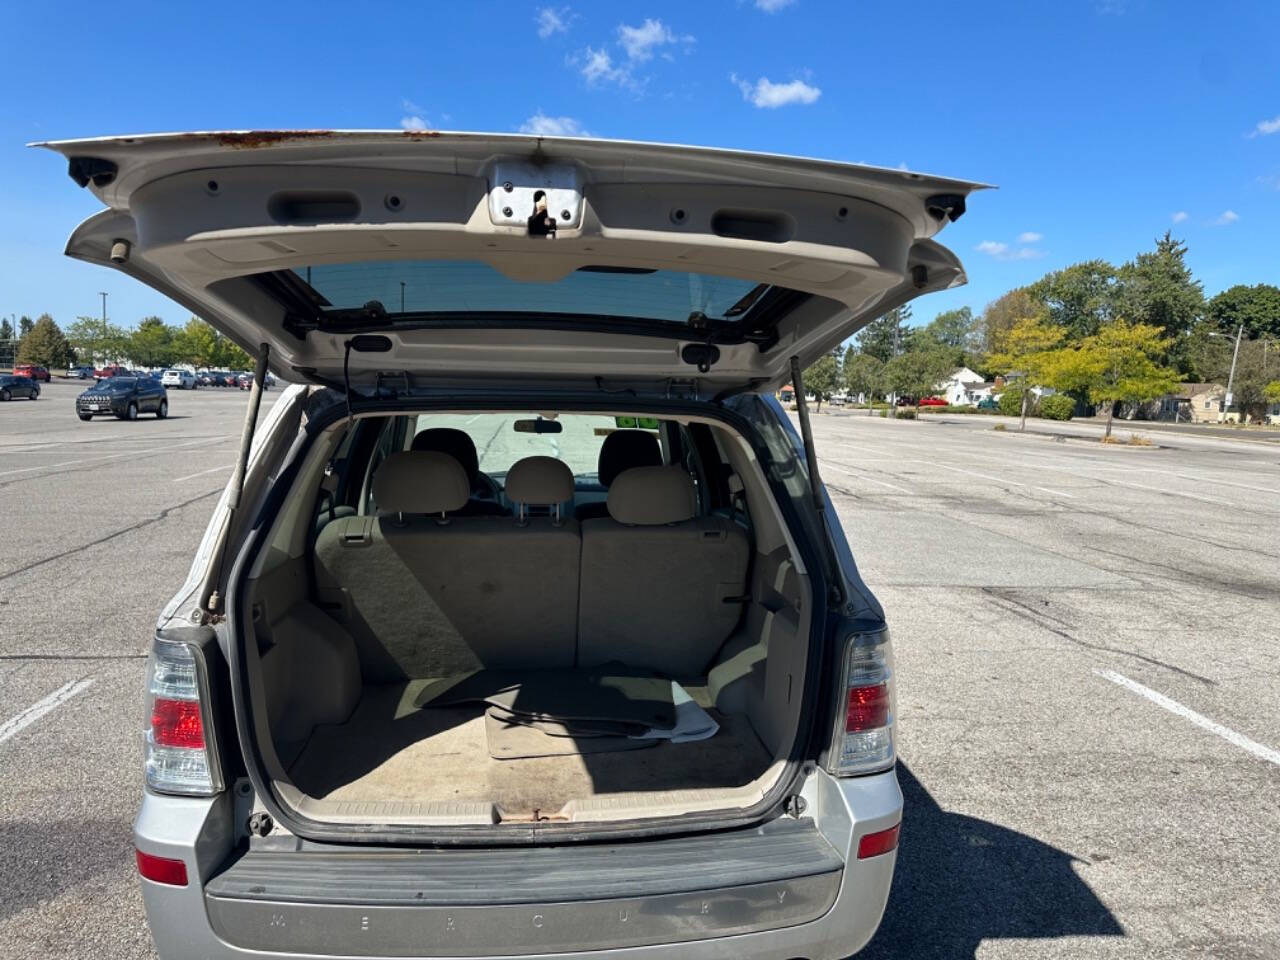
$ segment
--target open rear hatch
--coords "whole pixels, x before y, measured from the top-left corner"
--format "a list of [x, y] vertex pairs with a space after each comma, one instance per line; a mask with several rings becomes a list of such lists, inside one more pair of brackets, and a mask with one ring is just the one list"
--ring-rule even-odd
[[[72, 178], [93, 190], [110, 208], [81, 224], [68, 242], [68, 255], [119, 269], [179, 301], [253, 353], [267, 343], [273, 368], [282, 375], [339, 385], [346, 369], [357, 388], [391, 372], [455, 383], [602, 381], [647, 385], [696, 380], [700, 396], [783, 384], [793, 355], [805, 366], [880, 313], [924, 293], [964, 283], [963, 267], [932, 236], [962, 213], [974, 183], [830, 162], [700, 148], [517, 135], [303, 131], [175, 134], [42, 143], [67, 157]], [[378, 335], [377, 352], [346, 353], [358, 334]]]

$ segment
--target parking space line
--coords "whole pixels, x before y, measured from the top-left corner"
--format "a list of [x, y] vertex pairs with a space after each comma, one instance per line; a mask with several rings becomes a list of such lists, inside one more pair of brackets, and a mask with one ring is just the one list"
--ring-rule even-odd
[[175, 478], [172, 482], [180, 482], [212, 473], [231, 469], [233, 465], [223, 465], [179, 478]]
[[83, 678], [68, 683], [0, 725], [0, 743], [2, 743], [89, 687], [93, 683], [93, 679]]
[[1280, 752], [1257, 742], [1200, 714], [1162, 694], [1111, 670], [1094, 670], [1098, 675], [1137, 694], [1262, 759], [1280, 766]]

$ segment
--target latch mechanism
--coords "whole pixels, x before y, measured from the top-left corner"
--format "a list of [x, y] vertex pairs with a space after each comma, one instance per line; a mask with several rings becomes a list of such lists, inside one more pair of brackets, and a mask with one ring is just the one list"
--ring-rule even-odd
[[576, 228], [581, 225], [583, 200], [581, 175], [578, 167], [572, 164], [538, 164], [520, 161], [497, 161], [491, 166], [488, 178], [490, 220], [495, 225], [524, 227], [531, 235], [554, 236], [556, 229]]

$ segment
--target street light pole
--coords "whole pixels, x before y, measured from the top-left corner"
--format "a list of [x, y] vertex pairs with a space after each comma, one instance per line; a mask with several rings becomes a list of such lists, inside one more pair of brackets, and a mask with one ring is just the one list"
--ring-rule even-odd
[[106, 301], [108, 294], [107, 292], [99, 292], [99, 294], [102, 299], [102, 320], [105, 325], [107, 317], [106, 306]]
[[[1224, 422], [1226, 416], [1227, 408], [1231, 405], [1234, 377], [1244, 325], [1242, 322], [1236, 335], [1232, 362], [1230, 368], [1225, 398], [1219, 412], [1219, 423]], [[1228, 338], [1225, 334], [1210, 331], [1208, 335], [1217, 337]]]

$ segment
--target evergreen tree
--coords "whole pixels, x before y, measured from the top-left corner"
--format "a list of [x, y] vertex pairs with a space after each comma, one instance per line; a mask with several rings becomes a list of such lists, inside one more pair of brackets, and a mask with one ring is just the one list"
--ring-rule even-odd
[[31, 326], [30, 331], [20, 340], [16, 362], [37, 364], [48, 367], [66, 367], [70, 365], [72, 354], [69, 343], [58, 326], [49, 314], [42, 314]]
[[911, 317], [911, 309], [908, 304], [891, 310], [862, 329], [855, 337], [859, 352], [874, 357], [882, 362], [886, 362], [905, 349], [905, 342], [910, 338], [905, 328]]

